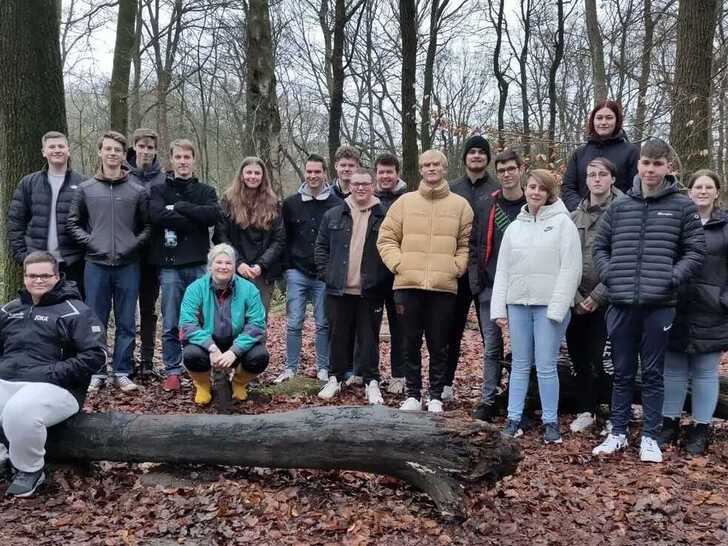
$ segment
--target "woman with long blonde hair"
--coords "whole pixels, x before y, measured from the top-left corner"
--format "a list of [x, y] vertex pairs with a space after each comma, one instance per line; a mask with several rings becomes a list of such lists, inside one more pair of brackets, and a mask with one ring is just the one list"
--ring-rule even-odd
[[250, 156], [244, 159], [221, 200], [222, 210], [221, 220], [216, 227], [214, 238], [215, 243], [225, 242], [233, 246], [238, 254], [236, 271], [239, 275], [255, 284], [259, 291], [267, 313], [274, 280], [281, 275], [281, 258], [285, 244], [285, 233], [278, 199], [271, 186], [268, 170], [260, 158]]

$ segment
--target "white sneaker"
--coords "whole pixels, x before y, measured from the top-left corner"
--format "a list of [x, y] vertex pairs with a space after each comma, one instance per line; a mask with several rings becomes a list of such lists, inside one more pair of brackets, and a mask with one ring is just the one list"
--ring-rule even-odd
[[352, 375], [345, 382], [346, 386], [360, 386], [364, 384], [362, 376]]
[[658, 444], [655, 440], [649, 437], [643, 436], [641, 437], [640, 456], [641, 461], [659, 463], [663, 461], [662, 453]]
[[593, 449], [592, 454], [595, 455], [609, 455], [628, 446], [628, 441], [625, 434], [614, 435], [611, 432], [602, 443]]
[[332, 376], [328, 380], [322, 389], [318, 392], [318, 397], [325, 400], [329, 400], [333, 398], [341, 389], [341, 384], [337, 381], [336, 377]]
[[593, 415], [589, 412], [583, 412], [578, 414], [576, 418], [572, 421], [570, 425], [570, 429], [572, 432], [579, 433], [583, 432], [592, 427], [595, 421]]
[[400, 409], [404, 411], [422, 411], [422, 406], [421, 401], [413, 397], [409, 397], [400, 405]]
[[384, 403], [384, 402], [379, 386], [378, 382], [372, 379], [366, 387], [366, 395], [368, 404], [373, 405], [380, 405]]
[[612, 432], [612, 424], [611, 420], [607, 420], [604, 427], [600, 432], [600, 436], [606, 436]]
[[427, 406], [428, 412], [433, 413], [443, 413], [443, 405], [441, 401], [437, 399], [431, 399], [430, 401], [429, 399]]
[[131, 392], [138, 389], [138, 387], [129, 377], [124, 375], [114, 376], [114, 382], [115, 386], [119, 388], [123, 392]]
[[105, 384], [105, 378], [100, 376], [92, 376], [88, 389], [88, 393], [95, 393], [99, 391]]
[[455, 399], [455, 397], [454, 390], [452, 385], [448, 385], [444, 386], [442, 391], [441, 398], [442, 401], [451, 401]]
[[317, 379], [322, 382], [327, 382], [329, 379], [329, 373], [327, 369], [319, 369], [317, 372]]
[[406, 384], [406, 379], [403, 377], [392, 377], [389, 382], [387, 389], [387, 392], [391, 394], [402, 394], [405, 392]]
[[285, 368], [283, 372], [282, 372], [275, 378], [273, 382], [276, 384], [279, 384], [285, 381], [292, 379], [295, 375], [295, 373], [291, 370], [287, 368]]

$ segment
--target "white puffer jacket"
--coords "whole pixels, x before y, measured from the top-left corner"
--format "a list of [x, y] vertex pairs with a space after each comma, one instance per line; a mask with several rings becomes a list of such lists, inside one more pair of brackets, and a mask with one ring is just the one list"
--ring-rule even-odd
[[525, 205], [514, 222], [506, 229], [499, 253], [491, 303], [491, 319], [507, 318], [506, 304], [533, 305], [548, 305], [547, 317], [558, 322], [562, 322], [573, 301], [582, 273], [581, 247], [577, 228], [571, 220], [567, 209], [561, 200], [557, 199], [554, 203], [542, 206], [535, 217], [528, 212]]

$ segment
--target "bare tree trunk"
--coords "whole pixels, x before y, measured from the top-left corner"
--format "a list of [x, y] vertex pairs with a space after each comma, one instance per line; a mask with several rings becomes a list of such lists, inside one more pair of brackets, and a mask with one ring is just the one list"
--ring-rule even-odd
[[[522, 457], [517, 441], [506, 437], [490, 424], [439, 417], [421, 412], [402, 412], [382, 407], [365, 407], [321, 407], [274, 414], [252, 415], [159, 415], [114, 413], [104, 414], [80, 414], [50, 429], [46, 445], [48, 457], [55, 460], [199, 463], [279, 468], [299, 468], [352, 470], [393, 476], [427, 493], [443, 516], [462, 517], [465, 513], [463, 498], [467, 484], [491, 484], [515, 471]], [[391, 431], [382, 436], [382, 430]]]
[[423, 150], [430, 149], [432, 144], [432, 131], [431, 110], [432, 96], [434, 84], [434, 66], [438, 45], [438, 37], [440, 22], [442, 16], [450, 0], [443, 0], [441, 4], [439, 0], [431, 0], [430, 15], [429, 40], [426, 55], [423, 77], [424, 77], [421, 116], [420, 141]]
[[119, 0], [119, 6], [110, 90], [110, 125], [112, 129], [126, 135], [128, 131], [128, 102], [131, 61], [135, 44], [135, 29], [137, 6], [137, 0]]
[[130, 123], [133, 129], [141, 127], [142, 123], [140, 85], [141, 87], [141, 58], [142, 22], [143, 13], [140, 5], [137, 11], [135, 36], [134, 45], [132, 56], [132, 62], [134, 69], [134, 75], [131, 92], [132, 100], [132, 104], [130, 110]]
[[332, 84], [330, 92], [329, 124], [328, 135], [329, 163], [333, 167], [335, 152], [340, 145], [341, 123], [343, 109], [344, 87], [345, 74], [344, 67], [344, 46], [346, 19], [346, 0], [335, 0], [335, 7], [332, 54], [331, 58]]
[[[498, 149], [503, 149], [505, 146], [505, 140], [504, 136], [505, 122], [504, 117], [508, 94], [509, 83], [505, 76], [505, 71], [501, 69], [500, 55], [502, 44], [504, 21], [504, 0], [498, 0], [497, 9], [495, 15], [493, 12], [493, 0], [489, 0], [489, 14], [496, 33], [496, 41], [493, 52], [493, 66], [494, 74], [498, 83], [499, 98], [498, 105], [497, 130], [498, 132]], [[509, 63], [505, 63], [506, 68]]]
[[652, 15], [652, 0], [644, 0], [643, 7], [644, 36], [641, 50], [640, 73], [638, 84], [637, 107], [635, 117], [635, 130], [634, 139], [638, 142], [644, 138], [645, 131], [646, 111], [646, 97], [649, 80], [653, 45], [654, 23]]
[[596, 0], [585, 0], [585, 12], [587, 32], [589, 42], [592, 61], [592, 68], [595, 104], [607, 99], [607, 89], [605, 69], [604, 64], [603, 43], [599, 27], [597, 13]]
[[[247, 92], [246, 101], [247, 119], [246, 123], [249, 139], [245, 146], [247, 155], [256, 155], [262, 159], [271, 173], [276, 172], [280, 163], [279, 152], [279, 137], [281, 126], [277, 100], [270, 15], [267, 0], [249, 0], [248, 16], [246, 20], [247, 48]], [[282, 188], [279, 180], [272, 181], [273, 187], [278, 195], [282, 195]]]
[[416, 80], [417, 44], [417, 16], [415, 0], [399, 0], [399, 11], [400, 31], [402, 39], [402, 76], [401, 80], [402, 110], [402, 176], [410, 188], [415, 188], [418, 181], [418, 158], [416, 112], [416, 94], [415, 90]]
[[[40, 152], [42, 134], [53, 129], [67, 134], [67, 128], [59, 37], [59, 19], [55, 16], [58, 3], [54, 0], [27, 0], [23, 2], [0, 2], [0, 225], [6, 226], [6, 214], [14, 191], [21, 177], [44, 166]], [[15, 263], [8, 247], [6, 237], [2, 237], [0, 298], [6, 302], [14, 297], [20, 284], [20, 268]]]
[[713, 37], [715, 32], [718, 0], [683, 0], [679, 3], [675, 78], [673, 84], [673, 97], [674, 110], [671, 121], [670, 140], [683, 165], [683, 176], [701, 168], [707, 168], [710, 164], [711, 117], [710, 104], [711, 81], [709, 77], [713, 58]]
[[554, 161], [557, 155], [555, 135], [556, 131], [557, 102], [556, 89], [556, 79], [558, 71], [564, 52], [564, 4], [563, 0], [557, 0], [557, 30], [554, 45], [555, 46], [553, 59], [549, 71], [548, 89], [549, 101], [549, 120], [548, 133], [549, 155], [549, 161]]
[[522, 111], [524, 155], [530, 157], [531, 148], [530, 110], [528, 92], [528, 65], [527, 67], [529, 45], [531, 33], [531, 0], [526, 0], [521, 2], [521, 13], [523, 28], [523, 40], [522, 45], [518, 59], [519, 64]]

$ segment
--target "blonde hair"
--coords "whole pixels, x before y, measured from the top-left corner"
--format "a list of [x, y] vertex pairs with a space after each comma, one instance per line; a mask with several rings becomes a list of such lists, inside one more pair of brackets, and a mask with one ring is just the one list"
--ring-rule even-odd
[[419, 155], [418, 162], [418, 166], [421, 166], [425, 156], [436, 156], [440, 161], [444, 169], [448, 169], [448, 161], [446, 156], [440, 150], [432, 149], [429, 150], [425, 151]]
[[[263, 161], [259, 157], [250, 156], [243, 159], [237, 173], [224, 193], [222, 200], [223, 211], [230, 216], [241, 228], [245, 229], [251, 226], [255, 228], [267, 230], [271, 228], [274, 220], [279, 214], [278, 199], [271, 186], [267, 169]], [[262, 171], [262, 178], [261, 183], [257, 188], [251, 189], [244, 184], [242, 174], [245, 167], [252, 164], [259, 166]]]
[[550, 171], [543, 169], [535, 169], [528, 172], [526, 178], [526, 183], [528, 183], [528, 179], [531, 178], [535, 179], [538, 183], [544, 187], [548, 194], [547, 200], [547, 204], [552, 204], [559, 198], [560, 188], [557, 179]]

